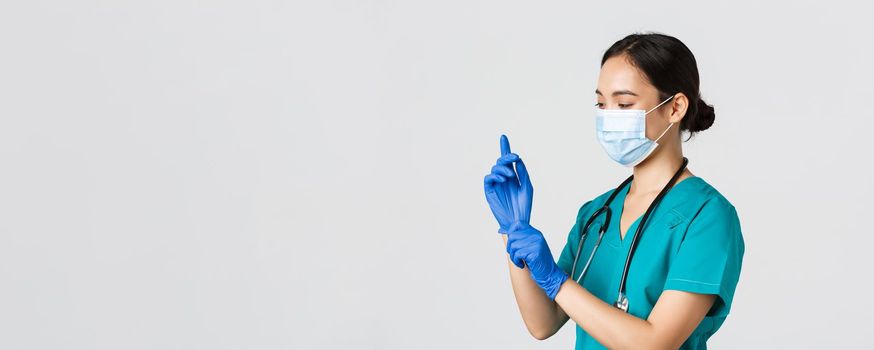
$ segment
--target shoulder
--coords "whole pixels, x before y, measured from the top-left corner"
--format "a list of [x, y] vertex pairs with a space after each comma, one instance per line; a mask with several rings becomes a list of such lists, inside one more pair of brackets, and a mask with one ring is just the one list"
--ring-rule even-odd
[[672, 206], [672, 210], [686, 218], [691, 219], [703, 214], [707, 215], [720, 214], [727, 217], [736, 216], [736, 209], [729, 199], [703, 178], [695, 176], [685, 179], [681, 184], [684, 186], [678, 186], [676, 196], [678, 197]]
[[695, 178], [695, 182], [685, 188], [686, 193], [685, 200], [679, 201], [671, 210], [685, 219], [686, 223], [685, 234], [687, 238], [691, 235], [701, 237], [707, 237], [718, 240], [724, 243], [733, 242], [743, 251], [743, 237], [737, 210], [731, 202], [713, 186], [701, 178]]

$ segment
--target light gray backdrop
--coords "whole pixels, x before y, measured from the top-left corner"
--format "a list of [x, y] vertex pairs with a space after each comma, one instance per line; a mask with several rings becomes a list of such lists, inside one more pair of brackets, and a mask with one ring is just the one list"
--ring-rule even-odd
[[732, 314], [710, 343], [714, 349], [871, 348], [871, 197], [871, 94], [872, 62], [870, 9], [851, 1], [798, 3], [668, 1], [608, 2], [454, 1], [4, 1], [0, 7], [0, 349], [572, 349], [573, 323], [542, 343], [527, 334], [513, 299], [502, 244], [482, 192], [482, 179], [499, 154], [498, 136], [505, 132], [530, 169], [535, 190], [533, 219], [558, 255], [580, 204], [615, 185], [629, 173], [606, 158], [593, 135], [592, 107], [601, 54], [611, 43], [635, 31], [659, 31], [681, 38], [698, 58], [704, 98], [716, 108], [716, 124], [684, 146], [693, 171], [719, 189], [739, 209], [747, 250]]

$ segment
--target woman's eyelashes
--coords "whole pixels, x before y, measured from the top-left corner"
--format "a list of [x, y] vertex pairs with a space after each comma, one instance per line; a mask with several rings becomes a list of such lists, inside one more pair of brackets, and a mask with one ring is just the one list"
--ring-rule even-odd
[[[620, 108], [626, 108], [630, 107], [634, 105], [634, 103], [619, 103], [618, 106]], [[597, 106], [599, 108], [604, 108], [604, 103], [598, 102], [594, 105]]]

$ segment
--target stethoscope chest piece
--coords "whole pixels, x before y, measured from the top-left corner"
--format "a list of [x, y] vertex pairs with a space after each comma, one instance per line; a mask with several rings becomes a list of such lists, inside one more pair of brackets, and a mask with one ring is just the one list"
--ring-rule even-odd
[[622, 310], [622, 311], [627, 312], [628, 308], [628, 300], [625, 294], [625, 293], [620, 292], [616, 302], [614, 303], [614, 307], [615, 307]]

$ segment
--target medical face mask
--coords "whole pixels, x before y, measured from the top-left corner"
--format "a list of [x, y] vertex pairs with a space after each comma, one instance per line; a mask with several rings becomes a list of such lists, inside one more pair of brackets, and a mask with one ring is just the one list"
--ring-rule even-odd
[[674, 97], [672, 96], [648, 111], [635, 109], [603, 109], [596, 107], [596, 128], [598, 140], [610, 158], [622, 165], [629, 167], [635, 166], [644, 160], [655, 150], [658, 145], [657, 141], [667, 132], [674, 123], [670, 124], [655, 141], [646, 138], [646, 115]]

